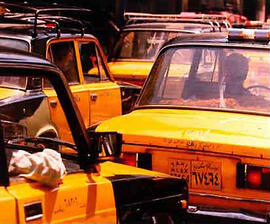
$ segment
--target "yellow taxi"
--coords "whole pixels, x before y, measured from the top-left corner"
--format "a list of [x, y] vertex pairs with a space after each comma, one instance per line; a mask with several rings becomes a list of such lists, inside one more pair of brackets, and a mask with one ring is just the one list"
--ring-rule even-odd
[[[80, 112], [63, 73], [54, 64], [25, 52], [0, 47], [0, 76], [6, 79], [21, 80], [28, 78], [45, 78], [57, 94], [57, 102], [61, 104], [72, 135], [74, 140], [74, 144], [61, 140], [29, 136], [30, 126], [26, 127], [21, 124], [10, 121], [8, 117], [1, 114], [0, 127], [0, 223], [116, 223], [165, 223], [173, 223], [184, 221], [188, 200], [188, 188], [184, 180], [160, 173], [136, 168], [112, 162], [117, 159], [121, 151], [116, 140], [122, 137], [114, 133], [101, 133], [107, 136], [114, 137], [115, 140], [110, 141], [103, 136], [98, 136], [94, 133], [88, 134]], [[42, 143], [49, 142], [70, 147], [78, 153], [74, 155], [68, 155], [49, 149], [44, 149], [33, 143]], [[13, 115], [19, 117], [22, 112], [20, 104], [12, 105]], [[3, 111], [11, 109], [2, 104]], [[41, 100], [47, 102], [46, 97]], [[58, 167], [61, 167], [61, 174], [59, 171]], [[91, 141], [95, 138], [99, 141]]]
[[165, 42], [177, 37], [184, 36], [193, 33], [200, 33], [219, 32], [230, 26], [226, 16], [218, 15], [210, 15], [206, 14], [198, 15], [193, 15], [187, 18], [182, 14], [165, 14], [133, 13], [128, 12], [124, 14], [126, 20], [126, 24], [121, 30], [117, 41], [112, 52], [109, 56], [108, 61], [108, 66], [114, 78], [121, 87], [122, 97], [122, 104], [123, 114], [130, 112], [151, 69], [159, 51]]
[[[89, 127], [109, 118], [122, 114], [121, 96], [120, 87], [116, 84], [107, 67], [105, 57], [99, 42], [93, 35], [84, 33], [84, 28], [80, 21], [63, 16], [50, 15], [51, 11], [60, 14], [67, 11], [72, 13], [86, 10], [82, 9], [58, 8], [59, 9], [44, 8], [36, 8], [25, 7], [1, 3], [8, 9], [9, 13], [1, 18], [6, 22], [5, 26], [0, 26], [0, 46], [7, 46], [25, 51], [36, 53], [51, 61], [59, 67], [64, 73], [83, 118], [85, 126]], [[20, 122], [29, 127], [31, 136], [40, 137], [52, 137], [70, 141], [71, 136], [68, 132], [67, 124], [66, 120], [62, 117], [63, 112], [61, 106], [56, 97], [56, 93], [47, 82], [46, 80], [20, 79], [13, 79], [2, 77], [0, 81], [0, 98], [2, 101], [20, 105], [23, 114], [19, 116], [14, 116], [14, 112], [12, 108], [5, 114], [14, 118], [14, 121]], [[26, 14], [17, 13], [16, 6], [21, 10], [30, 10], [30, 14]], [[43, 97], [47, 97], [47, 103], [40, 103]], [[33, 20], [33, 15], [37, 16]]]
[[109, 57], [109, 61], [108, 65], [116, 81], [126, 82], [137, 85], [142, 86], [151, 69], [158, 52], [165, 42], [178, 36], [182, 36], [186, 34], [195, 33], [215, 32], [224, 29], [221, 27], [229, 27], [230, 25], [225, 16], [219, 15], [206, 15], [208, 14], [199, 15], [195, 14], [187, 18], [184, 14], [164, 14], [132, 13], [126, 12], [124, 16], [126, 20], [126, 25], [121, 29], [120, 36], [114, 47], [113, 51]]
[[169, 174], [186, 179], [190, 188], [190, 204], [203, 211], [247, 213], [251, 216], [258, 216], [269, 221], [270, 207], [270, 79], [269, 73], [270, 63], [270, 30], [251, 30], [231, 29], [229, 34], [197, 34], [175, 39], [167, 43], [161, 50], [132, 112], [123, 116], [117, 117], [104, 122], [97, 127], [96, 131], [115, 131], [123, 135], [122, 146], [124, 163]]

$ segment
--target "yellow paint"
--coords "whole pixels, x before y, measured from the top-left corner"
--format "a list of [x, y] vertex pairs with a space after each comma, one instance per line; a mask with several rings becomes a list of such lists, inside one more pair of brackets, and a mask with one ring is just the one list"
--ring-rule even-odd
[[134, 167], [121, 164], [112, 162], [106, 162], [101, 164], [101, 172], [104, 177], [108, 177], [116, 175], [140, 175], [151, 176], [164, 177], [168, 177], [168, 175], [166, 174], [148, 170], [144, 169], [141, 169]]
[[[211, 143], [210, 145], [196, 144], [195, 148], [199, 150], [207, 149], [215, 152], [217, 151], [231, 153], [232, 148], [229, 149], [223, 145], [231, 145], [235, 148], [249, 147], [252, 155], [260, 157], [261, 154], [270, 159], [269, 145], [270, 133], [270, 121], [268, 116], [260, 116], [232, 113], [210, 112], [204, 111], [168, 109], [145, 109], [143, 110], [136, 110], [129, 114], [109, 120], [98, 127], [97, 131], [117, 131], [125, 134], [124, 141], [131, 143], [139, 143], [154, 145], [176, 147], [185, 147], [188, 141]], [[261, 151], [251, 150], [254, 148], [262, 148]], [[248, 151], [244, 150], [241, 154], [246, 155]], [[243, 123], [246, 126], [243, 128]]]
[[98, 83], [84, 84], [84, 88], [88, 90], [89, 100], [89, 108], [90, 106], [89, 113], [89, 119], [90, 121], [88, 126], [90, 126], [96, 124], [113, 117], [121, 115], [122, 113], [121, 98], [119, 86], [116, 83], [112, 82], [101, 82], [103, 83]]
[[[116, 131], [123, 134], [123, 143], [122, 152], [129, 152], [152, 153], [152, 166], [153, 170], [170, 174], [174, 174], [172, 171], [172, 161], [185, 162], [191, 170], [191, 164], [197, 165], [201, 162], [204, 164], [211, 163], [216, 168], [221, 176], [221, 188], [217, 187], [194, 186], [195, 176], [190, 175], [188, 180], [191, 194], [190, 202], [194, 204], [202, 203], [207, 205], [220, 206], [224, 207], [226, 202], [226, 208], [237, 209], [237, 202], [223, 199], [223, 200], [212, 197], [203, 197], [193, 196], [200, 193], [225, 197], [262, 200], [269, 201], [266, 203], [258, 203], [242, 202], [238, 204], [238, 208], [242, 208], [246, 206], [253, 211], [265, 214], [270, 211], [270, 203], [269, 192], [245, 189], [240, 189], [236, 187], [236, 165], [238, 162], [270, 167], [270, 120], [268, 116], [263, 116], [234, 113], [173, 109], [145, 109], [133, 111], [129, 114], [111, 119], [102, 123], [97, 129], [98, 132], [105, 131]], [[180, 171], [179, 177], [183, 177]]]
[[25, 94], [25, 92], [20, 90], [5, 88], [0, 88], [0, 95], [1, 99], [3, 99], [14, 96], [23, 95]]
[[[42, 211], [43, 216], [41, 218], [31, 221], [31, 223], [73, 223], [77, 222], [90, 223], [117, 223], [117, 218], [114, 194], [112, 184], [107, 178], [117, 175], [145, 175], [162, 177], [167, 175], [110, 162], [105, 162], [100, 165], [100, 170], [98, 174], [80, 172], [64, 176], [63, 181], [58, 188], [53, 189], [41, 186], [41, 184], [21, 179], [11, 183], [7, 190], [0, 188], [0, 204], [5, 203], [1, 208], [1, 223], [6, 220], [9, 223], [25, 223], [26, 221], [24, 206], [29, 204], [36, 203], [41, 203], [43, 212]], [[17, 222], [15, 214], [16, 209], [14, 197], [15, 199], [16, 197], [18, 213]], [[7, 216], [3, 216], [2, 214], [7, 214]], [[6, 212], [2, 213], [4, 211], [6, 207]]]
[[141, 61], [143, 62], [137, 61], [135, 62], [131, 61], [121, 62], [123, 61], [118, 61], [116, 62], [109, 62], [108, 65], [109, 68], [116, 80], [120, 80], [125, 79], [123, 80], [130, 79], [141, 80], [145, 80], [149, 73], [152, 67], [153, 63], [154, 62], [147, 62]]
[[101, 176], [96, 176], [92, 174], [79, 173], [75, 174], [69, 174], [63, 178], [63, 183], [58, 187], [60, 188], [52, 189], [43, 187], [38, 183], [24, 183], [11, 185], [8, 190], [18, 201], [18, 205], [19, 223], [25, 222], [25, 218], [24, 205], [36, 202], [42, 203], [43, 217], [35, 221], [39, 223], [64, 223], [68, 222], [109, 223], [116, 223], [116, 213], [113, 190], [110, 182]]
[[[105, 120], [122, 114], [121, 98], [120, 91], [120, 87], [115, 83], [111, 81], [98, 82], [94, 83], [85, 83], [82, 69], [78, 45], [79, 41], [83, 42], [87, 42], [92, 41], [101, 49], [100, 45], [96, 39], [87, 37], [74, 37], [72, 38], [64, 38], [64, 41], [74, 41], [75, 47], [75, 52], [78, 71], [79, 77], [79, 83], [75, 85], [70, 85], [71, 90], [74, 96], [75, 101], [77, 104], [83, 118], [85, 126], [89, 127], [94, 124], [100, 123], [100, 122]], [[50, 89], [45, 89], [44, 92], [48, 96], [48, 100], [52, 121], [57, 128], [59, 135], [60, 139], [71, 142], [73, 142], [72, 136], [62, 109], [59, 103], [54, 90]], [[50, 41], [47, 47], [47, 54], [46, 56], [49, 60], [50, 56], [48, 50], [50, 45], [59, 42], [63, 42], [63, 38]], [[100, 50], [100, 54], [104, 61], [105, 59], [104, 54]], [[57, 105], [52, 105], [55, 101]]]
[[16, 205], [15, 200], [8, 192], [5, 187], [0, 187], [0, 206], [1, 210], [0, 214], [0, 219], [1, 223], [17, 223], [16, 210]]

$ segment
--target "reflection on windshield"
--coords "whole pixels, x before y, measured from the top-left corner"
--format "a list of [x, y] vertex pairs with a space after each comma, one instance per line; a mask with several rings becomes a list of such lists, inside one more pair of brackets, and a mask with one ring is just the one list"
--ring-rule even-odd
[[138, 104], [139, 106], [152, 105], [165, 105], [174, 106], [197, 107], [218, 108], [242, 111], [270, 112], [270, 78], [269, 74], [270, 62], [270, 57], [269, 50], [239, 49], [191, 47], [187, 48], [172, 48], [163, 53], [157, 60]]
[[0, 87], [14, 88], [23, 89], [26, 87], [26, 78], [24, 77], [7, 76], [6, 76], [1, 76], [0, 79]]
[[[65, 152], [71, 151], [71, 153], [74, 153], [74, 149], [73, 144], [74, 140], [61, 104], [55, 90], [47, 78], [47, 81], [52, 88], [50, 89], [43, 89], [43, 91], [15, 91], [12, 89], [25, 88], [35, 90], [36, 84], [38, 87], [40, 79], [36, 77], [0, 75], [0, 85], [1, 89], [0, 94], [0, 120], [6, 124], [4, 132], [5, 136], [8, 140], [12, 139], [13, 143], [21, 143], [22, 139], [26, 137], [29, 139], [23, 139], [23, 142], [41, 148], [47, 147], [57, 149], [66, 150]], [[57, 142], [54, 140], [50, 140], [51, 137], [65, 142]], [[34, 89], [29, 88], [34, 86]]]
[[0, 46], [3, 47], [7, 47], [11, 46], [15, 49], [17, 49], [25, 51], [29, 51], [29, 46], [28, 42], [27, 42], [23, 40], [8, 38], [0, 37]]
[[129, 59], [149, 59], [153, 60], [156, 55], [164, 42], [175, 37], [181, 33], [174, 32], [152, 31], [138, 31], [134, 32], [126, 32], [122, 33], [120, 39], [116, 45], [113, 56], [114, 59], [124, 59], [122, 58]]

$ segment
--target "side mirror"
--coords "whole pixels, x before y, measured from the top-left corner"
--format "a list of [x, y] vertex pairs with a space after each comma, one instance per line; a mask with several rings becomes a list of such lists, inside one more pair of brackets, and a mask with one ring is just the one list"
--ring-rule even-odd
[[94, 154], [98, 161], [114, 160], [119, 158], [121, 153], [122, 145], [122, 135], [116, 132], [98, 132], [90, 131], [88, 132], [93, 148]]

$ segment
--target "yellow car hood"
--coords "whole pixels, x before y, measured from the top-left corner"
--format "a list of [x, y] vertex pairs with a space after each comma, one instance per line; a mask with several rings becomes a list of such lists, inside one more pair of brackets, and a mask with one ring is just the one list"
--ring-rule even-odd
[[137, 62], [128, 61], [124, 62], [120, 61], [122, 62], [112, 62], [108, 63], [109, 68], [111, 72], [114, 76], [137, 76], [142, 78], [146, 78], [148, 75], [152, 67], [153, 63], [154, 62], [147, 62], [141, 61], [143, 62], [135, 61]]
[[243, 156], [253, 156], [262, 158], [270, 158], [270, 118], [267, 116], [263, 116], [225, 112], [167, 109], [143, 109], [136, 110], [129, 114], [111, 119], [101, 124], [96, 131], [116, 131], [123, 134], [123, 142], [129, 144], [136, 144], [152, 146], [162, 146], [174, 148], [188, 149], [213, 152], [236, 154]]

